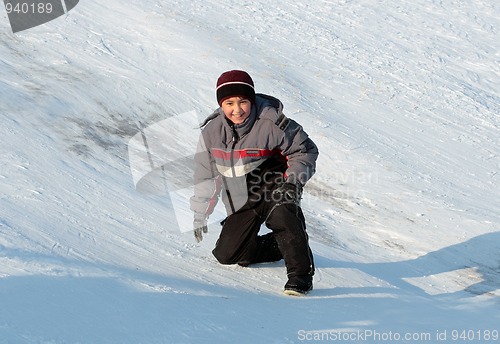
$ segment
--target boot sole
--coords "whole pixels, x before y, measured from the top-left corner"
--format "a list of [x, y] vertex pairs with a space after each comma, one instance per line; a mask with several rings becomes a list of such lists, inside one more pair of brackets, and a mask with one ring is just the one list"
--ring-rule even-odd
[[300, 291], [300, 292], [295, 290], [287, 289], [288, 290], [284, 290], [283, 294], [286, 295], [290, 296], [294, 296], [298, 297], [307, 295], [310, 292], [308, 291]]

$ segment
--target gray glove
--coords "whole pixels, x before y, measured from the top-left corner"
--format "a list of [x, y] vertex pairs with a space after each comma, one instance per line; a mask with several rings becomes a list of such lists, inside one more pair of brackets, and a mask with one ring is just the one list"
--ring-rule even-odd
[[207, 219], [205, 216], [201, 215], [195, 215], [193, 223], [194, 235], [195, 238], [198, 244], [200, 242], [203, 240], [203, 233], [207, 233], [208, 232]]

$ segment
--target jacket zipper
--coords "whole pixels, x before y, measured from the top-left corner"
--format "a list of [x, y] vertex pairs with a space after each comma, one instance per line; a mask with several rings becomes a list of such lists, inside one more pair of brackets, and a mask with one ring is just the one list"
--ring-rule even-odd
[[235, 147], [239, 139], [237, 132], [233, 125], [232, 127], [231, 125], [232, 133], [232, 144], [231, 151], [230, 160], [232, 175], [234, 177], [236, 177], [236, 172], [234, 164], [234, 155]]
[[[232, 144], [230, 154], [230, 160], [232, 176], [236, 178], [236, 173], [234, 163], [234, 155], [235, 147], [238, 141], [238, 135], [234, 127], [235, 126], [231, 126], [232, 132]], [[223, 176], [223, 180], [226, 193], [230, 206], [233, 215], [236, 211], [233, 200], [228, 187], [227, 181], [225, 176]]]

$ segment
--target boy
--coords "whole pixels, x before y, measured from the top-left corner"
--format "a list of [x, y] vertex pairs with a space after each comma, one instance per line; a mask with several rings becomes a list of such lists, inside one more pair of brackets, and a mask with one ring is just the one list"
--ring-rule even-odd
[[[222, 197], [228, 216], [222, 223], [223, 227], [213, 252], [220, 264], [238, 264], [242, 266], [284, 259], [288, 277], [284, 292], [289, 295], [300, 295], [308, 293], [313, 287], [314, 261], [308, 242], [304, 217], [300, 207], [302, 188], [315, 172], [318, 149], [299, 124], [283, 115], [283, 104], [274, 97], [255, 93], [253, 80], [246, 72], [237, 69], [223, 73], [218, 79], [216, 93], [219, 108], [203, 122], [198, 151], [195, 156], [195, 191], [191, 201], [191, 208], [194, 212], [194, 235], [199, 243], [202, 239], [202, 234], [207, 232], [207, 218], [212, 212], [222, 189]], [[273, 232], [259, 236], [260, 226], [264, 223]]]

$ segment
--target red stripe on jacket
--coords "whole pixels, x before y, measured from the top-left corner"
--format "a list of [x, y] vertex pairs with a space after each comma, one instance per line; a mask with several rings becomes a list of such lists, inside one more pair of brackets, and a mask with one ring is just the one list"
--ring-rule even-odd
[[[273, 156], [280, 153], [280, 149], [272, 149], [274, 150], [266, 149], [245, 149], [243, 150], [236, 150], [232, 151], [232, 155], [233, 159], [240, 159], [250, 157], [263, 157], [265, 158]], [[212, 151], [212, 155], [216, 158], [222, 159], [227, 161], [231, 159], [231, 151], [226, 151], [219, 149], [214, 148]]]

